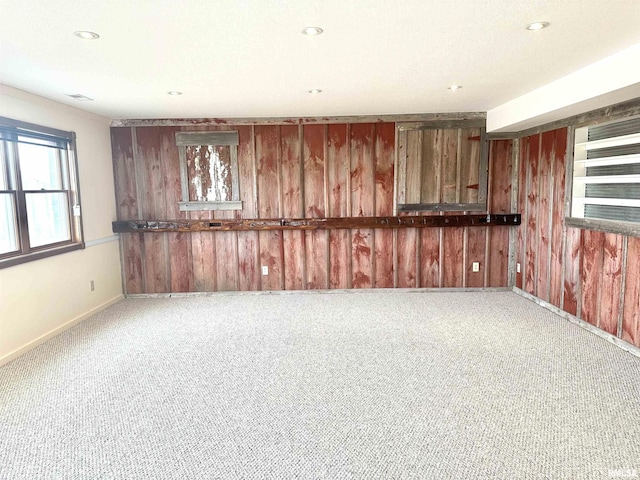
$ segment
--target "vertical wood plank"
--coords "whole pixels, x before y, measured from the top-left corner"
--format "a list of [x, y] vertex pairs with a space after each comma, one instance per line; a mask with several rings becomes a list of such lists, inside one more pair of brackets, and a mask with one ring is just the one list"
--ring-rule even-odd
[[[216, 253], [216, 267], [217, 291], [235, 291], [239, 289], [238, 268], [238, 247], [237, 232], [215, 232], [214, 238]], [[212, 215], [214, 219], [231, 219], [235, 218], [235, 212], [231, 211], [215, 211]]]
[[[160, 129], [153, 127], [137, 127], [136, 132], [136, 156], [139, 160], [136, 173], [139, 178], [139, 186], [144, 193], [141, 204], [141, 211], [143, 218], [166, 218], [166, 206], [164, 196], [163, 168], [160, 150]], [[145, 276], [146, 293], [161, 293], [170, 291], [170, 272], [167, 260], [167, 234], [155, 234], [143, 236], [143, 256]]]
[[414, 204], [421, 203], [422, 195], [422, 178], [431, 178], [423, 172], [423, 168], [428, 168], [430, 164], [428, 159], [422, 162], [423, 154], [422, 147], [424, 143], [424, 135], [430, 133], [429, 131], [415, 130], [410, 130], [406, 132], [405, 159], [406, 170], [405, 181], [406, 187], [405, 200], [407, 204]]
[[555, 138], [553, 154], [553, 190], [552, 213], [551, 249], [550, 284], [550, 303], [560, 308], [562, 288], [562, 280], [564, 257], [565, 252], [562, 247], [563, 238], [566, 173], [567, 128], [563, 128], [555, 131]]
[[528, 223], [527, 205], [528, 185], [527, 178], [528, 168], [527, 163], [530, 153], [530, 138], [526, 137], [519, 141], [519, 152], [518, 191], [517, 212], [521, 214], [521, 225], [517, 227], [516, 254], [516, 263], [520, 264], [520, 272], [516, 271], [515, 282], [517, 288], [524, 289], [524, 274], [526, 267], [525, 254], [525, 239]]
[[622, 339], [636, 346], [640, 347], [640, 238], [636, 237], [628, 237], [627, 242], [626, 274], [624, 294], [624, 300], [622, 330]]
[[[351, 215], [356, 216], [372, 216], [374, 212], [374, 193], [373, 136], [374, 125], [370, 124], [352, 124], [351, 129], [351, 198], [352, 208]], [[352, 231], [352, 252], [353, 258], [352, 288], [371, 288], [373, 284], [374, 262], [372, 254], [373, 229], [357, 229]]]
[[[303, 132], [304, 190], [305, 206], [305, 216], [309, 218], [321, 218], [325, 217], [324, 191], [325, 185], [324, 171], [325, 153], [324, 125], [305, 125]], [[327, 261], [326, 263], [327, 237], [326, 232], [322, 231], [305, 232], [306, 264], [306, 289], [328, 289]]]
[[540, 156], [539, 153], [539, 148], [540, 134], [531, 136], [526, 151], [529, 155], [523, 160], [527, 168], [527, 213], [526, 236], [526, 264], [524, 280], [524, 290], [531, 294], [536, 295], [536, 287], [537, 263], [536, 259], [538, 250], [538, 220], [537, 216], [539, 199], [538, 195], [539, 187], [539, 181], [538, 172]]
[[[193, 278], [192, 282], [194, 290], [198, 292], [210, 292], [217, 291], [217, 280], [216, 276], [217, 268], [217, 262], [215, 244], [215, 234], [212, 232], [195, 232], [191, 234], [191, 251]], [[213, 218], [211, 212], [205, 211], [194, 211], [192, 212], [187, 212], [187, 217], [191, 219], [203, 219], [207, 220]], [[182, 126], [181, 131], [202, 131], [207, 130], [207, 127], [191, 126]]]
[[[500, 140], [490, 142], [490, 168], [491, 196], [488, 200], [489, 209], [490, 213], [510, 213], [511, 197], [512, 156], [513, 144], [512, 140]], [[509, 241], [509, 227], [493, 227], [488, 230], [489, 243], [488, 256], [486, 260], [488, 270], [487, 281], [487, 286], [496, 287], [502, 287], [508, 285]]]
[[420, 273], [419, 286], [423, 288], [436, 288], [440, 287], [440, 266], [441, 262], [440, 255], [440, 228], [426, 228], [419, 231], [420, 239]]
[[599, 325], [599, 308], [601, 289], [601, 278], [603, 271], [603, 253], [605, 234], [602, 232], [591, 230], [581, 230], [581, 238], [582, 260], [580, 275], [581, 281], [582, 302], [581, 315], [582, 319], [595, 326]]
[[[381, 123], [375, 125], [375, 140], [374, 144], [375, 166], [375, 216], [388, 216], [393, 215], [394, 174], [395, 128], [395, 123]], [[384, 288], [392, 288], [394, 284], [393, 253], [393, 230], [380, 229], [375, 232], [375, 287]]]
[[[298, 218], [304, 217], [301, 178], [302, 180], [302, 168], [300, 154], [300, 138], [298, 125], [287, 125], [281, 127], [280, 131], [282, 176], [283, 206], [283, 217]], [[283, 231], [285, 290], [302, 290], [305, 283], [303, 279], [303, 263], [305, 259], [304, 233], [300, 231]]]
[[443, 233], [443, 256], [441, 269], [443, 269], [443, 287], [448, 288], [463, 287], [463, 275], [464, 263], [463, 255], [464, 233], [464, 228], [458, 227], [448, 227], [442, 229]]
[[[439, 168], [440, 156], [440, 151], [436, 149], [438, 145], [434, 131], [430, 130], [407, 131], [406, 150], [406, 181], [407, 203], [437, 202], [439, 191], [439, 184], [433, 179], [440, 179], [440, 173], [434, 169]], [[417, 254], [419, 247], [419, 234], [417, 229], [399, 229], [396, 234], [396, 260], [397, 270], [396, 275], [398, 288], [416, 288], [420, 281], [418, 274], [418, 259]]]
[[[255, 145], [252, 126], [236, 126], [239, 135], [238, 156], [238, 166], [240, 197], [243, 203], [243, 209], [235, 214], [237, 218], [257, 218], [256, 204], [253, 200], [256, 195], [255, 175], [256, 177], [254, 150]], [[259, 291], [261, 286], [259, 262], [259, 236], [257, 231], [237, 232], [238, 270], [239, 274], [238, 283], [238, 289], [248, 291]]]
[[461, 155], [460, 162], [460, 203], [477, 203], [478, 199], [480, 150], [481, 144], [480, 137], [481, 133], [480, 129], [461, 129], [461, 140], [460, 149]]
[[[466, 280], [466, 287], [484, 287], [484, 272], [485, 268], [489, 268], [490, 264], [485, 261], [485, 251], [487, 232], [487, 227], [475, 227], [471, 228], [467, 228], [467, 247], [468, 249], [466, 271], [467, 269]], [[473, 261], [479, 262], [479, 272], [473, 272]], [[506, 247], [500, 246], [504, 249]]]
[[603, 263], [601, 285], [601, 291], [599, 305], [599, 322], [598, 327], [613, 335], [617, 335], [617, 328], [618, 322], [622, 281], [622, 254], [623, 236], [606, 232], [604, 236]]
[[[162, 162], [164, 175], [163, 188], [165, 195], [165, 203], [166, 219], [186, 219], [186, 212], [180, 212], [179, 205], [181, 198], [181, 184], [179, 154], [175, 139], [175, 133], [179, 131], [179, 127], [159, 127], [160, 141], [160, 158]], [[193, 288], [193, 279], [191, 239], [190, 233], [176, 232], [167, 234], [170, 275], [170, 292], [190, 292]]]
[[[127, 127], [111, 128], [111, 137], [117, 211], [117, 220], [134, 220], [138, 218], [138, 208], [136, 178], [136, 168], [133, 150], [132, 129]], [[136, 235], [121, 235], [121, 242], [123, 266], [123, 281], [125, 294], [135, 294], [144, 292], [141, 248], [142, 234]]]
[[[443, 245], [441, 252], [441, 262], [443, 287], [463, 287], [465, 278], [464, 266], [464, 228], [443, 228], [441, 236]], [[447, 129], [442, 131], [441, 179], [440, 194], [440, 201], [444, 203], [458, 203], [458, 140], [459, 134], [458, 129]]]
[[407, 181], [420, 191], [420, 196], [417, 203], [440, 203], [440, 182], [441, 182], [443, 130], [429, 130], [419, 131], [420, 135], [416, 135], [416, 139], [410, 139], [407, 146], [413, 163], [414, 162], [419, 166], [420, 170], [418, 178], [411, 178], [408, 176]]
[[441, 202], [446, 203], [458, 203], [458, 178], [457, 174], [458, 136], [458, 129], [445, 129], [443, 133], [442, 153], [441, 162], [442, 173]]
[[[433, 169], [433, 153], [430, 149], [434, 146], [433, 134], [431, 130], [407, 131], [406, 154], [407, 173], [406, 179], [407, 203], [416, 203], [431, 201], [432, 195], [437, 195], [439, 190], [431, 180], [435, 173]], [[415, 288], [419, 286], [420, 278], [418, 274], [418, 259], [417, 254], [420, 235], [416, 228], [404, 228], [397, 231], [396, 236], [396, 276], [398, 288]], [[424, 177], [426, 185], [422, 184]], [[436, 160], [440, 161], [439, 154]], [[421, 160], [425, 158], [425, 163]]]
[[[328, 125], [327, 146], [328, 178], [329, 203], [327, 211], [330, 217], [345, 217], [350, 215], [349, 205], [350, 199], [350, 192], [347, 184], [350, 173], [350, 164], [349, 160], [350, 148], [348, 126], [343, 124]], [[330, 288], [341, 289], [351, 288], [351, 235], [349, 230], [331, 230], [330, 235]]]
[[541, 140], [540, 157], [538, 173], [538, 208], [537, 212], [538, 226], [538, 233], [536, 263], [537, 278], [536, 279], [536, 287], [537, 297], [549, 302], [550, 268], [551, 211], [552, 205], [552, 187], [551, 183], [552, 165], [552, 160], [554, 156], [555, 138], [555, 131], [549, 131], [541, 134]]
[[[255, 126], [255, 142], [257, 177], [258, 199], [258, 218], [276, 218], [280, 215], [279, 194], [279, 169], [278, 160], [279, 140], [279, 127], [268, 125]], [[260, 259], [262, 266], [268, 266], [269, 274], [261, 277], [261, 290], [284, 290], [284, 273], [282, 239], [282, 231], [259, 231]]]
[[580, 274], [582, 262], [581, 237], [581, 230], [576, 228], [566, 228], [566, 242], [564, 262], [564, 293], [563, 310], [573, 315], [578, 316], [578, 301], [581, 297], [580, 286]]
[[[213, 238], [216, 255], [215, 269], [216, 273], [216, 291], [235, 291], [239, 289], [238, 247], [237, 232], [215, 232]], [[236, 218], [236, 212], [232, 211], [211, 211], [211, 219], [232, 219]], [[215, 127], [215, 130], [229, 130], [233, 127], [227, 126]], [[222, 198], [222, 194], [218, 192], [215, 198]]]
[[119, 221], [126, 220], [135, 220], [138, 216], [138, 209], [136, 179], [136, 168], [133, 151], [133, 144], [131, 128], [125, 127], [119, 127], [115, 128], [111, 128], [111, 139], [115, 186], [115, 191], [117, 210], [117, 218]]

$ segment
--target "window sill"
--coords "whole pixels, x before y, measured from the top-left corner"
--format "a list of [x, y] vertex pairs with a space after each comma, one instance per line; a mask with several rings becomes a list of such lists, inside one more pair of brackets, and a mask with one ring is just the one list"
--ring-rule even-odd
[[457, 203], [433, 203], [429, 204], [398, 204], [398, 212], [434, 211], [440, 212], [459, 211], [487, 211], [487, 207], [486, 203], [471, 203], [467, 204]]
[[2, 269], [37, 260], [73, 251], [83, 249], [85, 245], [82, 243], [75, 243], [71, 244], [68, 244], [61, 246], [38, 251], [26, 254], [7, 258], [0, 260], [0, 269]]
[[625, 222], [590, 218], [585, 218], [565, 217], [565, 225], [569, 227], [593, 230], [605, 232], [640, 237], [640, 223]]
[[224, 210], [242, 210], [242, 201], [223, 201], [219, 202], [179, 202], [179, 207], [180, 211], [201, 211]]

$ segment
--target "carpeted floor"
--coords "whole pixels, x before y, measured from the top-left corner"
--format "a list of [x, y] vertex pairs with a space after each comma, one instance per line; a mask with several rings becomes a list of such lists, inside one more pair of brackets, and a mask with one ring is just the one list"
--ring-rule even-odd
[[511, 292], [455, 293], [393, 292], [326, 294], [245, 295], [125, 300], [0, 368], [0, 479], [7, 479], [437, 479], [572, 479], [640, 476], [640, 359]]

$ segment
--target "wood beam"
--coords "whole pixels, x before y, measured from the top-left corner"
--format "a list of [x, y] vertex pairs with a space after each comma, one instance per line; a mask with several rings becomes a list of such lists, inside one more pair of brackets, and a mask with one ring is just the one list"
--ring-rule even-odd
[[478, 215], [418, 216], [358, 217], [329, 218], [279, 219], [247, 219], [185, 220], [140, 220], [118, 221], [112, 222], [113, 233], [193, 232], [206, 231], [255, 231], [278, 230], [324, 230], [372, 228], [376, 229], [444, 227], [487, 226], [515, 226], [520, 225], [521, 219], [520, 214], [484, 214]]

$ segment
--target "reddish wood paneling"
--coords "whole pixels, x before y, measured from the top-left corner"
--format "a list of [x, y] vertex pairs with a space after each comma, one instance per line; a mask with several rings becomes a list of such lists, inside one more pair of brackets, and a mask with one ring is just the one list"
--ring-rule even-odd
[[[393, 215], [395, 135], [395, 129], [393, 123], [375, 125], [374, 149], [375, 179], [375, 216]], [[394, 288], [393, 231], [389, 230], [376, 230], [375, 235], [375, 279], [374, 286], [380, 288]]]
[[[255, 143], [258, 196], [258, 218], [276, 218], [281, 216], [279, 152], [279, 140], [280, 126], [255, 126]], [[261, 290], [284, 290], [284, 261], [283, 236], [281, 231], [269, 231], [267, 232], [259, 232], [260, 254], [261, 266], [268, 266], [268, 275], [261, 275]]]
[[[136, 129], [135, 157], [148, 159], [146, 164], [136, 163], [136, 175], [138, 179], [138, 187], [144, 194], [140, 196], [140, 214], [147, 218], [166, 218], [166, 209], [164, 185], [164, 167], [160, 153], [161, 137], [162, 129], [154, 127], [144, 127]], [[170, 270], [166, 260], [168, 256], [167, 233], [144, 237], [142, 241], [142, 252], [144, 265], [145, 289], [147, 293], [158, 293], [170, 291]]]
[[521, 213], [522, 217], [522, 223], [517, 229], [516, 256], [516, 262], [520, 267], [520, 271], [516, 271], [515, 283], [517, 288], [524, 289], [524, 277], [526, 268], [525, 249], [525, 241], [527, 229], [527, 195], [528, 191], [527, 186], [527, 174], [528, 170], [527, 163], [529, 157], [530, 145], [530, 137], [520, 140], [519, 147], [518, 194], [517, 211]]
[[[512, 188], [511, 186], [513, 142], [509, 140], [499, 140], [491, 143], [490, 154], [490, 174], [489, 178], [491, 194], [489, 200], [489, 211], [493, 213], [510, 213]], [[509, 237], [509, 227], [486, 228], [489, 245], [487, 263], [487, 286], [496, 287], [508, 285]], [[468, 243], [471, 247], [469, 253], [471, 262], [478, 258], [473, 246], [476, 242], [484, 244], [481, 239], [475, 240], [470, 228], [470, 237]], [[469, 286], [475, 286], [474, 273], [468, 273], [467, 277]], [[481, 264], [481, 274], [483, 266]]]
[[536, 283], [535, 289], [537, 297], [549, 302], [550, 262], [550, 248], [552, 195], [552, 162], [554, 158], [555, 131], [541, 133], [540, 148], [538, 166], [538, 188], [537, 199], [538, 209], [536, 213], [537, 221], [537, 249], [535, 262], [537, 274], [535, 279]]
[[440, 248], [442, 229], [426, 229], [418, 231], [420, 243], [419, 245], [420, 257], [420, 271], [419, 286], [423, 288], [437, 288], [441, 287], [440, 263]]
[[538, 250], [538, 220], [539, 186], [538, 167], [539, 169], [539, 149], [540, 135], [535, 135], [529, 138], [528, 147], [525, 152], [524, 163], [527, 169], [527, 189], [526, 222], [526, 239], [524, 285], [524, 290], [531, 294], [536, 295], [536, 267], [537, 265], [536, 258]]
[[[118, 218], [122, 220], [183, 218], [204, 219], [303, 217], [387, 216], [393, 214], [396, 130], [394, 124], [294, 125], [147, 127], [113, 129], [114, 173], [117, 185]], [[485, 286], [486, 274], [470, 272], [472, 261], [479, 261], [482, 269], [495, 267], [497, 275], [490, 281], [506, 287], [507, 243], [499, 248], [487, 248], [489, 227], [386, 230], [358, 229], [350, 231], [300, 231], [156, 233], [151, 235], [123, 234], [124, 276], [127, 294], [179, 291], [264, 290], [331, 288]], [[178, 151], [175, 142], [175, 131], [227, 130], [232, 128], [239, 131], [238, 161], [240, 196], [244, 206], [240, 211], [180, 212], [177, 205], [181, 197]], [[492, 178], [492, 188], [502, 196], [490, 202], [491, 208], [508, 206], [510, 166], [510, 141], [503, 141], [493, 161], [500, 163], [499, 176]], [[443, 176], [435, 183], [435, 193], [454, 190], [450, 178]], [[455, 152], [446, 146], [450, 143], [442, 134], [440, 152], [450, 164]], [[478, 145], [469, 140], [462, 147], [460, 160]], [[505, 235], [506, 230], [491, 238], [495, 247]], [[269, 267], [268, 275], [261, 275], [261, 265]]]
[[561, 295], [563, 287], [562, 277], [563, 271], [564, 252], [563, 247], [564, 213], [566, 182], [566, 162], [567, 128], [554, 131], [555, 137], [552, 152], [553, 156], [552, 163], [553, 167], [552, 172], [552, 182], [553, 196], [552, 203], [551, 252], [550, 277], [549, 288], [550, 292], [549, 299], [550, 303], [561, 308]]
[[[325, 217], [325, 158], [326, 152], [325, 125], [309, 125], [304, 127], [303, 148], [304, 170], [304, 178], [305, 218], [320, 218]], [[306, 289], [327, 289], [329, 285], [329, 278], [327, 269], [328, 231], [312, 231], [305, 232], [306, 270]]]
[[[495, 246], [490, 250], [491, 254], [491, 263], [486, 265], [484, 260], [485, 255], [485, 251], [487, 235], [487, 230], [498, 230], [495, 226], [489, 229], [486, 227], [467, 228], [467, 254], [466, 277], [466, 287], [481, 287], [485, 286], [484, 282], [485, 276], [485, 269], [489, 266], [491, 272], [497, 277], [503, 277], [501, 270], [508, 271], [506, 260], [508, 258], [508, 231], [505, 243], [497, 248]], [[489, 283], [489, 287], [492, 283], [506, 285], [506, 274], [503, 278], [490, 278]], [[473, 272], [473, 262], [479, 262], [479, 272]], [[493, 235], [491, 241], [495, 242], [503, 236], [499, 233], [494, 239]], [[507, 254], [505, 258], [501, 258], [506, 250]], [[490, 267], [495, 264], [496, 268], [492, 269]]]
[[628, 342], [636, 346], [640, 347], [640, 238], [630, 236], [627, 240], [626, 273], [624, 293], [624, 304], [621, 337]]
[[[239, 134], [238, 161], [240, 196], [243, 202], [243, 208], [241, 212], [236, 212], [236, 216], [242, 218], [257, 218], [257, 207], [256, 174], [254, 132], [252, 126], [239, 126], [235, 128]], [[252, 291], [260, 290], [261, 284], [261, 275], [259, 261], [259, 232], [237, 232], [238, 248], [238, 289]]]
[[460, 287], [464, 287], [463, 279], [464, 261], [463, 256], [464, 228], [451, 227], [449, 228], [443, 228], [443, 244], [444, 250], [442, 262], [443, 276], [443, 287], [447, 288]]
[[[397, 250], [398, 254], [397, 263], [397, 287], [402, 288], [414, 288], [418, 287], [418, 268], [417, 253], [419, 232], [415, 229], [402, 229], [397, 232]], [[439, 229], [432, 229], [431, 232], [438, 232]]]
[[581, 265], [580, 275], [582, 299], [581, 318], [597, 327], [599, 319], [600, 286], [603, 269], [603, 252], [605, 233], [591, 230], [581, 230], [581, 237], [582, 263]]
[[[176, 127], [161, 127], [160, 132], [160, 154], [164, 176], [163, 180], [165, 196], [164, 195], [166, 218], [174, 219], [181, 219], [186, 218], [185, 213], [179, 211], [179, 203], [181, 199], [181, 187], [179, 155], [175, 140], [175, 133], [180, 129]], [[193, 283], [191, 239], [190, 235], [178, 232], [167, 234], [170, 280], [170, 292], [189, 292], [193, 290]]]
[[580, 267], [582, 263], [581, 234], [581, 230], [574, 228], [566, 228], [566, 242], [564, 260], [563, 309], [567, 312], [573, 315], [578, 315], [578, 301], [581, 296], [580, 283]]
[[[300, 146], [300, 135], [301, 127], [295, 125], [281, 126], [281, 162], [282, 168], [283, 216], [293, 218], [304, 218], [304, 202], [302, 194], [303, 174]], [[300, 290], [306, 287], [304, 267], [305, 263], [305, 233], [298, 231], [284, 231], [283, 235], [284, 247], [284, 260], [285, 290]]]
[[617, 334], [620, 300], [622, 281], [622, 258], [623, 236], [610, 233], [605, 234], [603, 252], [603, 266], [599, 307], [599, 322], [598, 327], [613, 335]]
[[[112, 128], [111, 134], [117, 213], [118, 220], [131, 220], [139, 216], [138, 209], [136, 178], [136, 163], [134, 157], [132, 135], [132, 128]], [[137, 235], [121, 235], [121, 243], [123, 262], [123, 278], [125, 291], [132, 294], [143, 293], [145, 289], [143, 278], [142, 253], [141, 249], [142, 243], [142, 234]]]
[[[351, 200], [350, 185], [350, 139], [349, 125], [327, 125], [327, 167], [328, 213], [330, 217], [344, 217], [350, 215], [350, 204]], [[339, 231], [330, 231], [330, 251], [329, 255], [330, 273], [330, 288], [344, 289], [351, 288], [351, 234], [349, 230]]]
[[[351, 216], [373, 216], [375, 211], [375, 200], [374, 178], [375, 174], [373, 148], [374, 124], [352, 124], [351, 129]], [[372, 252], [374, 245], [374, 232], [370, 229], [357, 229], [352, 232], [352, 288], [369, 288], [373, 287], [374, 265], [375, 260]]]

